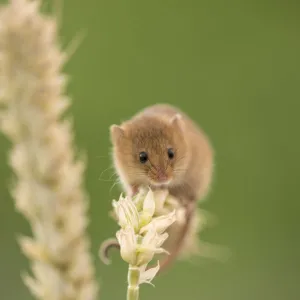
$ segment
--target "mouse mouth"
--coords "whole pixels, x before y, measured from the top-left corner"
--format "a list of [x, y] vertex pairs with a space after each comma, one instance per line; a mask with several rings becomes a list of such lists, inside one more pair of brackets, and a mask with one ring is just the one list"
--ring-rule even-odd
[[167, 179], [162, 179], [164, 180], [161, 179], [153, 181], [155, 180], [151, 180], [151, 185], [155, 186], [156, 187], [162, 187], [167, 186], [171, 183], [171, 179], [169, 178], [165, 178]]
[[160, 168], [159, 168], [154, 172], [150, 172], [149, 174], [149, 178], [150, 182], [153, 187], [165, 187], [169, 185], [172, 179], [172, 178], [171, 174]]

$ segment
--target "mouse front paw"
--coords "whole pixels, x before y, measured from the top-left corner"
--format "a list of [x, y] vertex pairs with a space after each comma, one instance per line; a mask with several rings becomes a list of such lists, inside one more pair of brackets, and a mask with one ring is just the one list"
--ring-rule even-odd
[[130, 188], [129, 195], [131, 197], [133, 197], [137, 195], [139, 191], [139, 190], [138, 186], [134, 185], [133, 184]]

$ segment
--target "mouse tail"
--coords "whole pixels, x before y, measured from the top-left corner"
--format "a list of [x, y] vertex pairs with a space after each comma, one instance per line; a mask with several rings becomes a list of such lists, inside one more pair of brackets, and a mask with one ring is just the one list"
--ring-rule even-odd
[[120, 251], [120, 246], [117, 240], [117, 239], [112, 238], [107, 240], [102, 243], [99, 251], [99, 255], [100, 259], [104, 264], [109, 265], [111, 262], [110, 255], [109, 255], [111, 250], [114, 249], [118, 249], [116, 250]]

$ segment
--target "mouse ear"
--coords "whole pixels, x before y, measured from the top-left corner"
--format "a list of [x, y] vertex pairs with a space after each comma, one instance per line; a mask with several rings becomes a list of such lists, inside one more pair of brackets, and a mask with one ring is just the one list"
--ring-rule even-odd
[[124, 131], [120, 126], [116, 125], [111, 125], [110, 128], [110, 134], [112, 142], [115, 142], [120, 139], [119, 138], [123, 137], [125, 132]]
[[182, 116], [183, 115], [176, 113], [178, 114], [176, 114], [171, 118], [170, 122], [172, 126], [178, 130], [182, 131], [184, 127], [184, 122]]

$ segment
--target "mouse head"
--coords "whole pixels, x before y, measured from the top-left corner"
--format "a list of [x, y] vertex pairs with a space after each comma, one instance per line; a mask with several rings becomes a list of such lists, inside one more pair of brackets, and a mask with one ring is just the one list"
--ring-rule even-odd
[[161, 186], [170, 185], [183, 177], [188, 165], [189, 158], [184, 133], [184, 121], [180, 114], [174, 116], [165, 120], [149, 116], [135, 119], [126, 123], [122, 126], [112, 125], [110, 129], [111, 139], [113, 144], [114, 160], [115, 165], [121, 179], [125, 184], [138, 186], [142, 185], [153, 186]]

